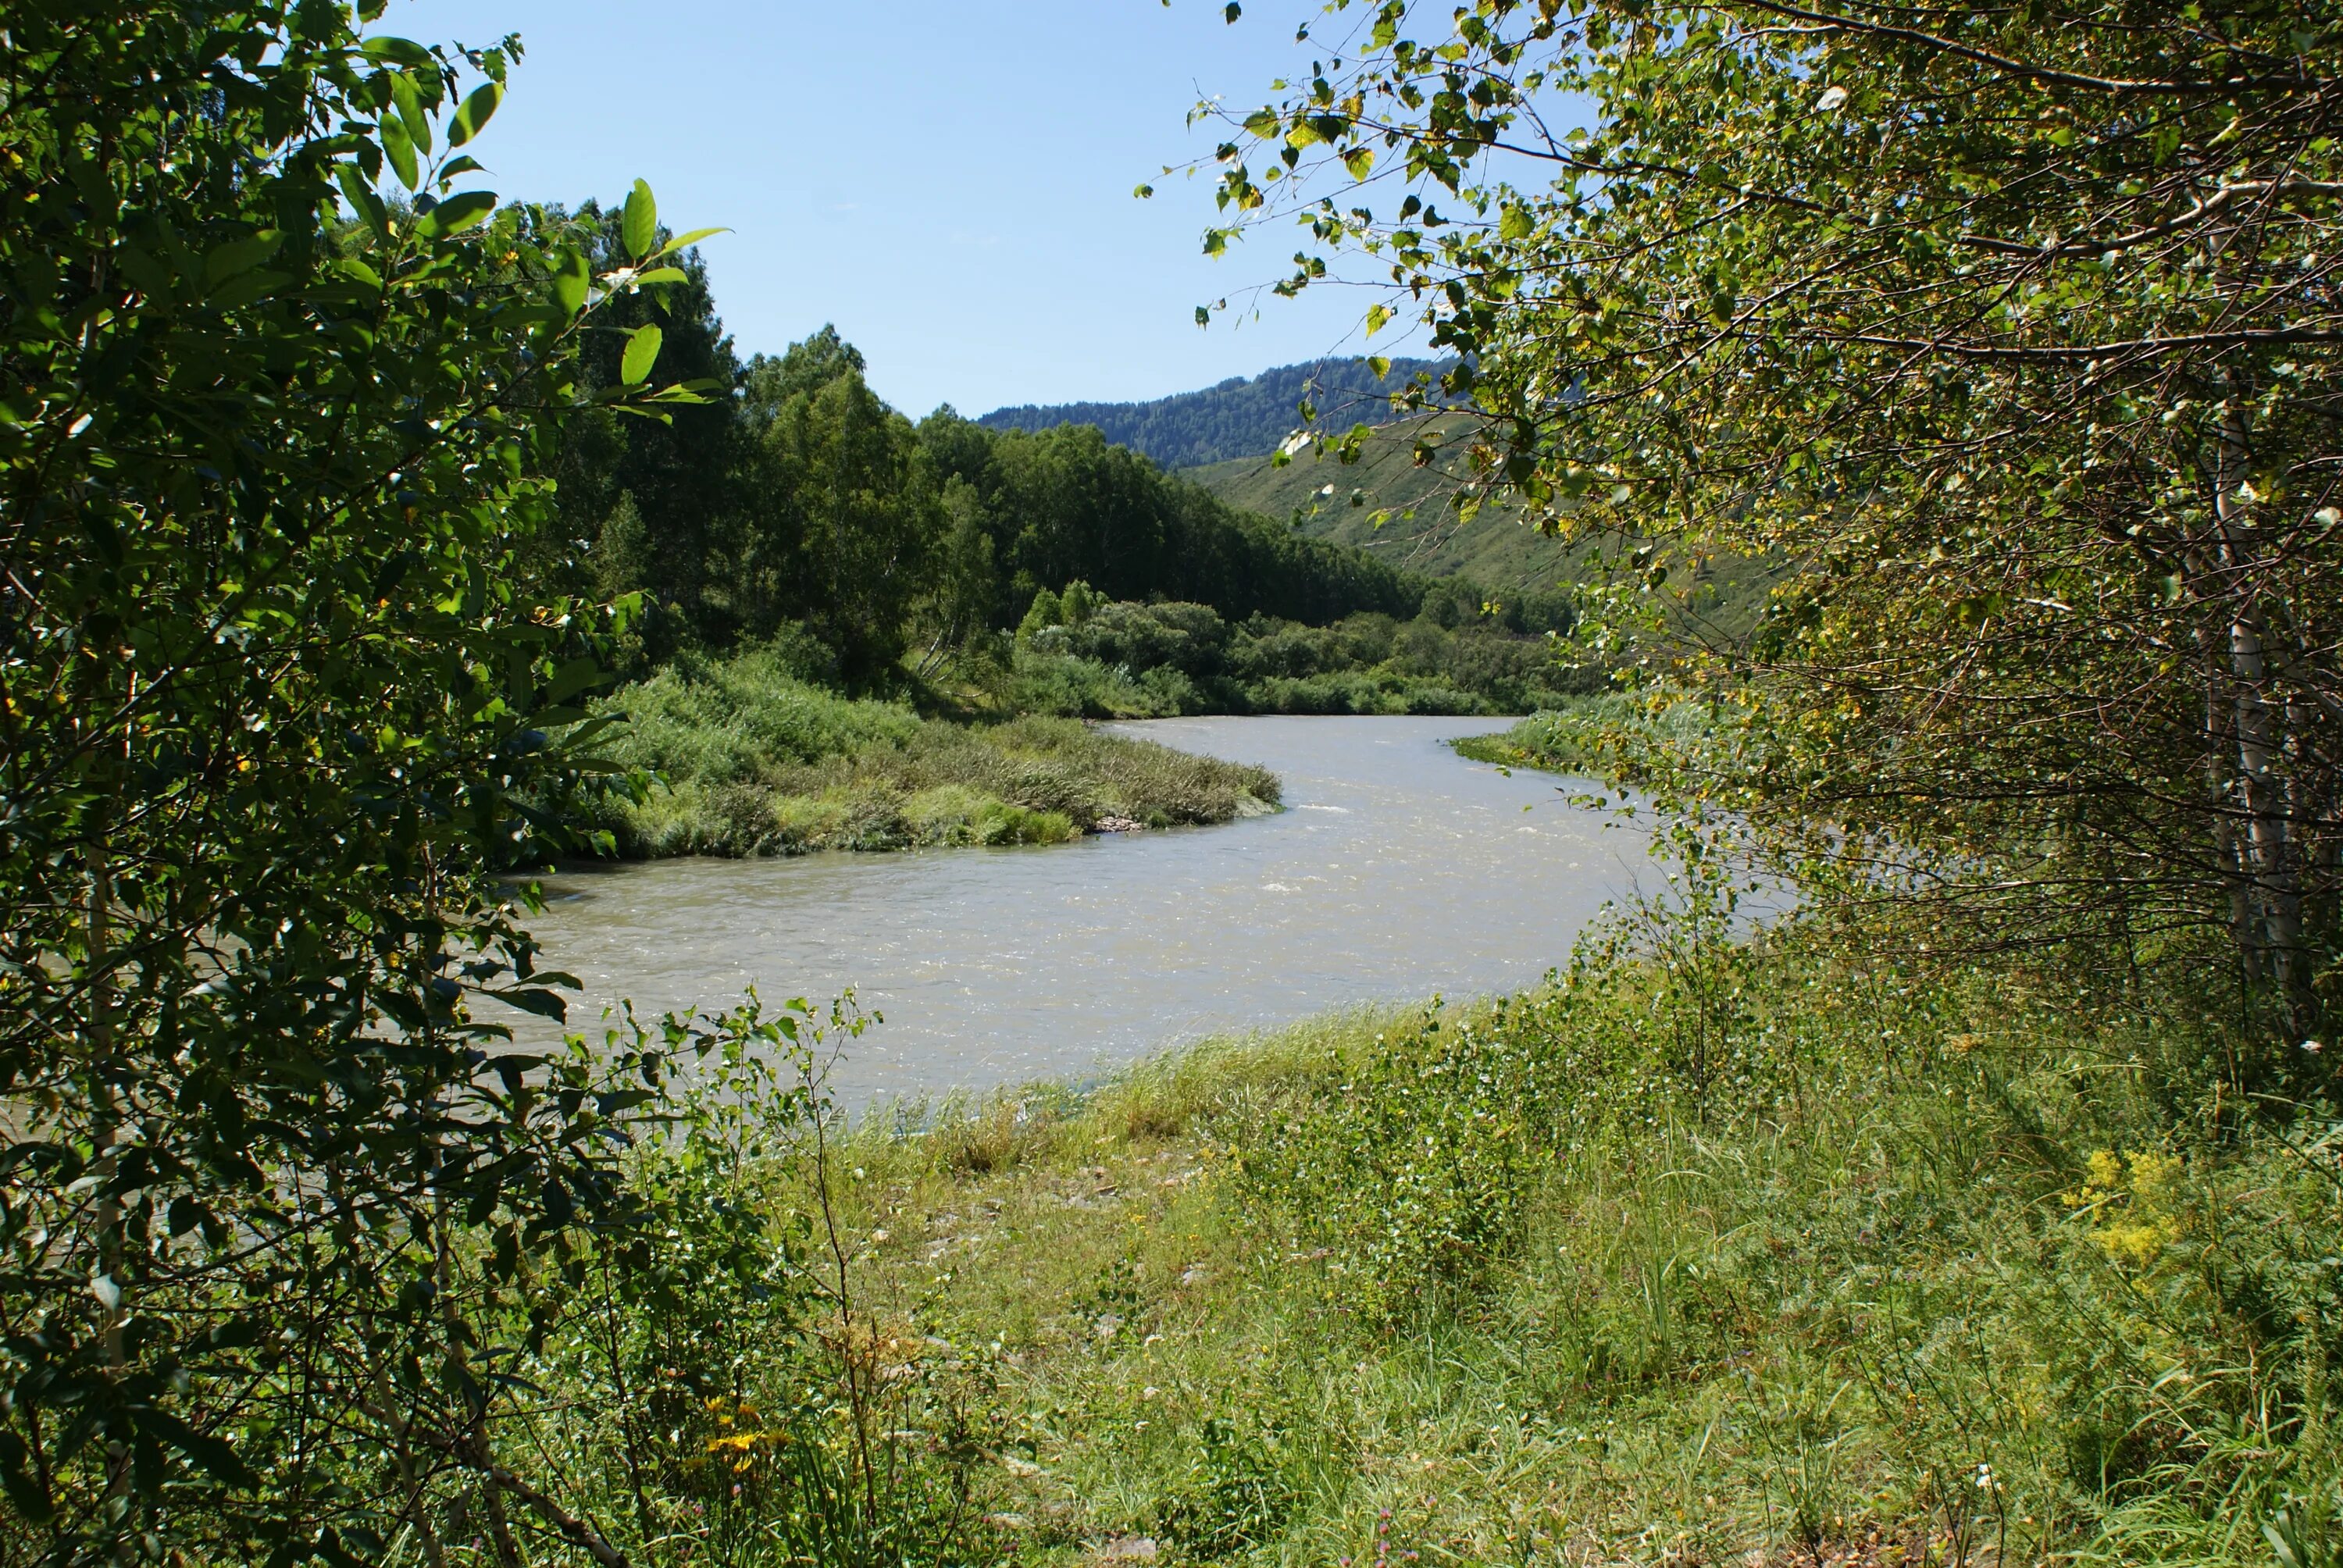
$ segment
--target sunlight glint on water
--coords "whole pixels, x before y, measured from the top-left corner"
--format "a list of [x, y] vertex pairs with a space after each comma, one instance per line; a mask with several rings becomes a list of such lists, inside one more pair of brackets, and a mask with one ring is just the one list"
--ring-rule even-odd
[[1643, 832], [1566, 802], [1578, 787], [1536, 772], [1503, 773], [1455, 758], [1443, 739], [1503, 728], [1503, 721], [1449, 719], [1219, 718], [1119, 726], [1182, 749], [1269, 766], [1284, 779], [1286, 812], [1223, 827], [1105, 837], [1070, 846], [739, 861], [695, 859], [571, 871], [548, 884], [549, 909], [536, 923], [551, 966], [578, 974], [588, 989], [573, 1025], [625, 994], [648, 1016], [669, 1007], [725, 1005], [753, 981], [768, 999], [828, 996], [850, 984], [887, 1021], [860, 1040], [835, 1081], [844, 1101], [1079, 1076], [1213, 1031], [1273, 1025], [1343, 1004], [1484, 992], [1533, 983], [1565, 958], [1581, 926], [1645, 869]]

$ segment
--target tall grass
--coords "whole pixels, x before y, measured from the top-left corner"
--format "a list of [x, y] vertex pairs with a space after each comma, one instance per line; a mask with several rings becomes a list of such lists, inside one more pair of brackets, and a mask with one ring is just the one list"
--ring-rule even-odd
[[1056, 843], [1110, 824], [1155, 827], [1220, 822], [1275, 808], [1280, 786], [1268, 771], [1190, 756], [1158, 745], [1094, 731], [1073, 720], [1029, 718], [972, 726], [925, 719], [901, 704], [843, 698], [801, 679], [778, 653], [754, 651], [725, 661], [683, 660], [610, 697], [602, 709], [628, 719], [611, 749], [616, 762], [656, 772], [661, 780], [643, 801], [612, 801], [604, 820], [622, 854], [634, 857], [795, 853], [825, 849], [880, 850], [955, 844]]
[[1685, 990], [1632, 964], [1582, 971], [1554, 990], [1496, 1005], [1329, 1020], [1285, 1035], [1217, 1043], [1085, 1093], [1041, 1090], [862, 1130], [856, 1198], [877, 1268], [946, 1339], [999, 1344], [1008, 1552], [1045, 1562], [1125, 1535], [1191, 1561], [1325, 1562], [1385, 1553], [1457, 1562], [1802, 1560], [2268, 1563], [2278, 1536], [2331, 1562], [2343, 1321], [2343, 1168], [2319, 1139], [2325, 1113], [2245, 1114], [2216, 1071], [2174, 1074], [2171, 1062], [2219, 1060], [2223, 1027], [2180, 999], [2106, 993], [2092, 980], [2017, 969], [1933, 971], [1795, 932], [1715, 955], [1734, 1000], [1697, 1076], [1686, 1070]]
[[1593, 777], [1617, 777], [1633, 783], [1637, 749], [1654, 744], [1681, 747], [1698, 744], [1709, 732], [1713, 719], [1699, 704], [1675, 702], [1655, 709], [1646, 701], [1620, 692], [1575, 699], [1532, 715], [1500, 734], [1462, 738], [1451, 743], [1460, 755], [1483, 762]]

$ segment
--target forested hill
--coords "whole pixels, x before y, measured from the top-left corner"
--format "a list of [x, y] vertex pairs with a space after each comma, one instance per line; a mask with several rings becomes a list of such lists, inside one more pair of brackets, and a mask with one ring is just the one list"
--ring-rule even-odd
[[1212, 387], [1142, 402], [1023, 406], [996, 409], [976, 421], [990, 428], [1037, 431], [1068, 424], [1097, 427], [1110, 442], [1140, 452], [1165, 468], [1186, 467], [1266, 455], [1302, 423], [1297, 407], [1306, 398], [1317, 407], [1320, 423], [1339, 430], [1357, 423], [1382, 424], [1395, 417], [1385, 397], [1416, 374], [1444, 369], [1444, 362], [1394, 358], [1380, 379], [1363, 358], [1326, 360], [1279, 367], [1252, 377], [1233, 377]]
[[[559, 538], [584, 549], [543, 546], [532, 567], [548, 590], [591, 597], [643, 596], [627, 672], [633, 675], [689, 649], [716, 653], [796, 638], [821, 650], [810, 667], [851, 690], [888, 689], [901, 680], [907, 655], [930, 674], [965, 654], [975, 658], [1022, 620], [1039, 595], [1080, 581], [1114, 601], [1174, 600], [1203, 606], [1237, 622], [1258, 615], [1319, 627], [1361, 612], [1410, 619], [1422, 610], [1426, 582], [1349, 545], [1320, 539], [1230, 504], [1084, 427], [990, 430], [943, 409], [915, 424], [870, 390], [861, 355], [828, 328], [776, 357], [735, 355], [695, 251], [678, 257], [677, 280], [612, 302], [582, 355], [581, 376], [597, 389], [622, 385], [621, 352], [655, 327], [649, 378], [719, 389], [660, 421], [619, 417], [600, 407], [570, 421], [558, 463]], [[589, 205], [576, 214], [610, 266], [621, 249], [617, 216]]]

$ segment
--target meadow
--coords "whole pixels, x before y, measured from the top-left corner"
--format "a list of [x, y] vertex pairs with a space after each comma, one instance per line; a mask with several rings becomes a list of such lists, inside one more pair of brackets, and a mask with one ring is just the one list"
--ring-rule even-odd
[[[2247, 1077], [2278, 1082], [2218, 1013], [2128, 977], [2106, 984], [2007, 963], [1938, 963], [1788, 927], [1758, 940], [1588, 957], [1535, 993], [1486, 1002], [1332, 1016], [1277, 1033], [1203, 1042], [1088, 1089], [1048, 1085], [837, 1124], [764, 1171], [756, 1221], [820, 1286], [789, 1330], [740, 1349], [674, 1431], [675, 1452], [754, 1483], [719, 1496], [698, 1485], [694, 1530], [737, 1543], [729, 1562], [778, 1563], [807, 1527], [809, 1496], [863, 1498], [829, 1509], [824, 1561], [1319, 1563], [2329, 1563], [2343, 1542], [2333, 1433], [2342, 1181], [2329, 1111], [2240, 1097]], [[737, 1412], [788, 1409], [763, 1441], [742, 1447]], [[872, 1482], [807, 1486], [805, 1468]]]

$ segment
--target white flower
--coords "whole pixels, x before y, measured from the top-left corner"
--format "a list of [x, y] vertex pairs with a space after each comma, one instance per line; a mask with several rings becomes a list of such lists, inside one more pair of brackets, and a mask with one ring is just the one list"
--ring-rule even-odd
[[1845, 103], [1849, 95], [1844, 86], [1835, 85], [1826, 88], [1817, 98], [1815, 106], [1818, 111], [1827, 113], [1835, 111]]

